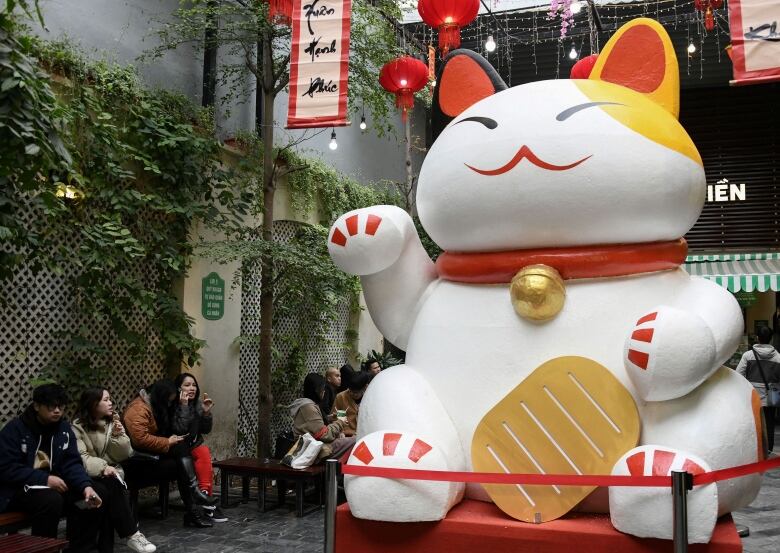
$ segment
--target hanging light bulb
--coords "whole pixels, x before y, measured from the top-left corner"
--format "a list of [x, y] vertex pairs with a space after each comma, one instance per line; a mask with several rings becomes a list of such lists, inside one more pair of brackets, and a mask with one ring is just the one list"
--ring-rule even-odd
[[570, 52], [569, 51], [568, 57], [573, 60], [578, 58], [578, 54], [575, 48], [573, 46]]
[[365, 116], [362, 116], [361, 119], [359, 126], [361, 130], [366, 130], [367, 126], [366, 119], [365, 121]]
[[582, 3], [578, 1], [577, 1], [570, 3], [570, 10], [572, 14], [577, 14], [581, 11], [582, 7]]
[[491, 53], [495, 51], [497, 46], [495, 41], [492, 35], [489, 35], [484, 45], [485, 50], [489, 53]]
[[331, 134], [331, 139], [329, 145], [330, 150], [334, 151], [338, 148], [338, 144], [337, 142], [335, 129], [334, 129]]
[[696, 52], [696, 47], [694, 43], [692, 42], [688, 44], [687, 50], [689, 54], [692, 54]]

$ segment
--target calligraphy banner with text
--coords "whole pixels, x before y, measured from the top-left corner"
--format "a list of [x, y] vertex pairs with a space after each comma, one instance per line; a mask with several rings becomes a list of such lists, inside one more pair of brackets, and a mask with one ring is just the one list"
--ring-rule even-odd
[[287, 128], [300, 128], [342, 126], [347, 125], [347, 88], [349, 64], [351, 0], [294, 0], [293, 7], [292, 38], [288, 114]]
[[731, 84], [753, 84], [780, 80], [780, 26], [780, 3], [776, 0], [729, 0], [729, 9], [732, 46], [731, 54], [734, 71], [734, 80]]

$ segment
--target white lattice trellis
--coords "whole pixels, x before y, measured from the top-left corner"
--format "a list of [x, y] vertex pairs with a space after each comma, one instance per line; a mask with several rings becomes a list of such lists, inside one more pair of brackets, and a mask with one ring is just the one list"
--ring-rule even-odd
[[[8, 304], [0, 310], [0, 425], [17, 415], [30, 401], [32, 388], [31, 380], [39, 376], [42, 369], [55, 364], [69, 348], [66, 335], [82, 331], [106, 351], [102, 354], [91, 354], [87, 357], [94, 365], [111, 367], [111, 375], [107, 381], [93, 383], [109, 387], [116, 403], [121, 409], [132, 399], [140, 388], [163, 376], [164, 369], [159, 337], [151, 327], [150, 321], [139, 312], [126, 321], [130, 329], [148, 338], [148, 349], [142, 361], [130, 362], [125, 343], [115, 339], [107, 320], [98, 320], [78, 312], [76, 308], [77, 296], [69, 283], [79, 274], [75, 265], [65, 266], [61, 274], [44, 271], [34, 274], [28, 265], [23, 265], [10, 282], [0, 285], [0, 294]], [[135, 275], [142, 275], [146, 278], [156, 278], [150, 268], [139, 264], [125, 269]], [[75, 251], [79, 246], [79, 237], [75, 234], [58, 237], [67, 248]], [[39, 215], [31, 209], [21, 214], [23, 220], [29, 227]]]
[[[257, 420], [257, 393], [259, 373], [259, 344], [255, 341], [243, 342], [240, 348], [239, 387], [238, 455], [253, 455], [256, 447]], [[328, 366], [341, 366], [346, 358], [347, 352], [340, 344], [345, 344], [349, 322], [349, 306], [346, 299], [340, 309], [337, 322], [330, 327], [327, 343], [306, 353], [306, 366], [310, 372], [321, 372]], [[250, 271], [249, 282], [245, 283], [242, 294], [241, 323], [241, 333], [245, 336], [260, 336], [260, 270]], [[279, 432], [290, 429], [291, 420], [287, 411], [283, 406], [290, 404], [299, 394], [300, 390], [273, 390], [276, 407], [273, 412], [271, 423], [271, 432], [272, 442]], [[293, 238], [300, 223], [293, 221], [274, 221], [274, 240], [278, 242], [288, 242]], [[275, 341], [273, 346], [281, 354], [273, 361], [273, 371], [285, 366], [290, 350], [285, 344]], [[299, 328], [300, 320], [288, 319], [277, 323], [274, 334], [285, 334]], [[315, 320], [303, 324], [318, 324]]]

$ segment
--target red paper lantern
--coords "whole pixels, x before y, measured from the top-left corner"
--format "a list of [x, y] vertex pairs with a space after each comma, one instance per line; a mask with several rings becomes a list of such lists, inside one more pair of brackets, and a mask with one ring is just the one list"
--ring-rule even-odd
[[592, 54], [577, 61], [572, 68], [570, 72], [570, 79], [588, 79], [598, 58], [598, 54]]
[[379, 82], [384, 89], [396, 95], [396, 106], [402, 109], [402, 120], [406, 122], [407, 112], [414, 106], [414, 93], [422, 89], [428, 80], [428, 68], [424, 62], [409, 56], [403, 56], [385, 64], [380, 71]]
[[711, 31], [715, 28], [714, 15], [714, 9], [720, 9], [723, 5], [723, 0], [694, 0], [694, 5], [695, 9], [704, 13], [704, 25], [707, 31]]
[[293, 6], [292, 0], [269, 0], [269, 19], [272, 23], [291, 26]]
[[443, 57], [451, 50], [460, 46], [460, 28], [466, 26], [476, 18], [479, 10], [480, 0], [418, 0], [418, 11], [424, 22], [429, 26], [437, 29], [439, 36], [439, 47]]

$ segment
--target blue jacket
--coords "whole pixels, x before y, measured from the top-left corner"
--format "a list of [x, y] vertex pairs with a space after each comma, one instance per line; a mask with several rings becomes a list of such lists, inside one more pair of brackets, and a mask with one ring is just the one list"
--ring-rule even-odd
[[64, 417], [51, 428], [50, 443], [43, 446], [44, 451], [51, 450], [50, 462], [51, 466], [50, 470], [33, 469], [36, 451], [40, 448], [44, 429], [37, 421], [31, 405], [21, 416], [10, 421], [0, 432], [0, 512], [5, 511], [12, 496], [26, 485], [46, 485], [49, 475], [56, 475], [63, 479], [70, 490], [81, 492], [87, 487], [92, 485], [90, 479], [85, 470], [77, 446], [77, 441], [69, 423]]

